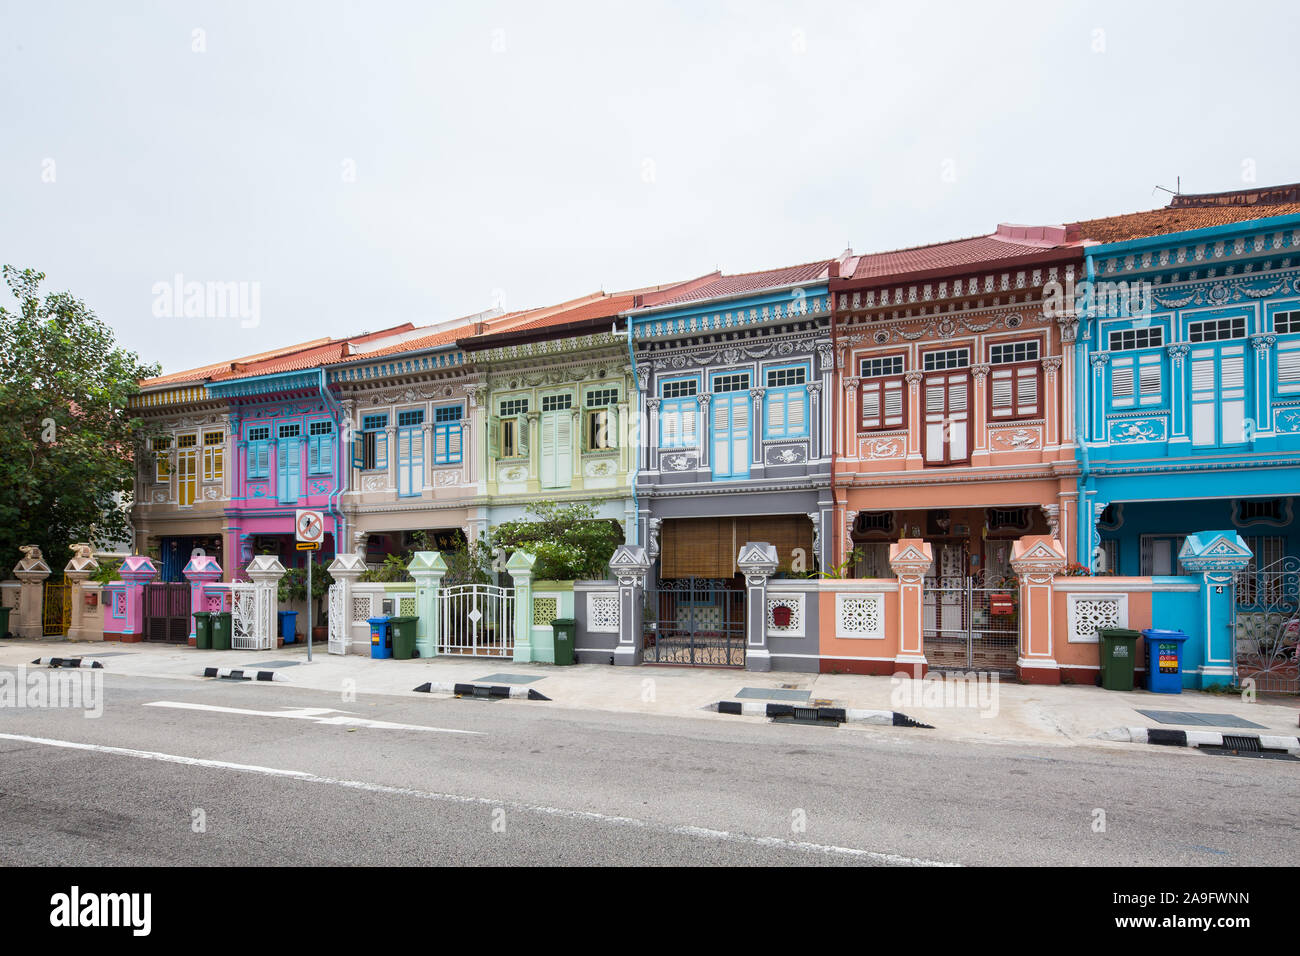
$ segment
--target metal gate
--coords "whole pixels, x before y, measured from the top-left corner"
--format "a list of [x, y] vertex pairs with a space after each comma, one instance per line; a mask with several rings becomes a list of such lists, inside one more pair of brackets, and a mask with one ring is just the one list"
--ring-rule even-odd
[[235, 650], [273, 649], [276, 641], [274, 623], [276, 595], [272, 584], [235, 582], [230, 585], [231, 603], [231, 648]]
[[1300, 694], [1300, 666], [1296, 660], [1300, 643], [1300, 558], [1287, 557], [1261, 568], [1249, 567], [1235, 574], [1233, 632], [1235, 636], [1237, 681], [1253, 680], [1257, 691]]
[[46, 636], [65, 636], [71, 624], [71, 581], [64, 580], [60, 582], [45, 582], [43, 592], [42, 634]]
[[187, 643], [190, 630], [191, 596], [191, 585], [184, 582], [153, 582], [145, 585], [143, 589], [143, 640], [150, 642], [161, 642], [183, 644]]
[[438, 597], [438, 653], [450, 655], [513, 658], [515, 643], [515, 589], [483, 584], [463, 584], [440, 589]]
[[1018, 655], [1019, 641], [1018, 588], [1013, 578], [974, 576], [926, 577], [924, 592], [924, 651], [931, 668], [940, 670], [948, 668], [988, 671], [1014, 671]]
[[644, 663], [726, 667], [744, 667], [746, 658], [745, 589], [730, 579], [688, 578], [660, 580], [652, 607], [656, 612], [655, 620], [644, 621], [643, 659]]

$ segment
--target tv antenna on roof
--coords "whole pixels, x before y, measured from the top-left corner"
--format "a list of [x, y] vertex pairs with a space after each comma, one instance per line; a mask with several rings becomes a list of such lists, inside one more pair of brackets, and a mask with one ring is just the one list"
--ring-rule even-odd
[[1160, 186], [1158, 185], [1153, 188], [1153, 193], [1157, 190], [1162, 190], [1176, 197], [1181, 195], [1181, 178], [1180, 176], [1176, 178], [1176, 190], [1170, 190], [1166, 187]]

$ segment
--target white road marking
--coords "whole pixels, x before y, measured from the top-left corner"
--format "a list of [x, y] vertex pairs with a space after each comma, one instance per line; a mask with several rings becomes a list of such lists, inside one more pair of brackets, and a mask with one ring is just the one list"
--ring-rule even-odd
[[[187, 702], [158, 701], [145, 703], [144, 706], [206, 711], [250, 716], [273, 717], [307, 720], [326, 725], [356, 726], [377, 729], [398, 729], [470, 735], [486, 735], [482, 732], [398, 723], [346, 716], [347, 713], [328, 708], [304, 708], [276, 711], [266, 711]], [[325, 714], [338, 714], [342, 716], [325, 717]]]
[[621, 826], [655, 832], [835, 856], [846, 856], [892, 865], [938, 867], [956, 866], [960, 864], [909, 857], [851, 847], [810, 843], [693, 826], [664, 824], [635, 818], [478, 797], [434, 792], [362, 781], [333, 778], [302, 771], [265, 767], [78, 742], [0, 733], [0, 739], [54, 747], [270, 776], [279, 776], [304, 782], [337, 786], [350, 789], [450, 803], [491, 807], [505, 807], [518, 811], [567, 819]]

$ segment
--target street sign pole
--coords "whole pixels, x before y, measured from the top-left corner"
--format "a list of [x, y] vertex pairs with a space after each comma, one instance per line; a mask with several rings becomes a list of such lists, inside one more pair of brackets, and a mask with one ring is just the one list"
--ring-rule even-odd
[[313, 646], [313, 616], [314, 604], [312, 588], [312, 574], [315, 550], [307, 550], [307, 571], [308, 635], [308, 663], [312, 662]]
[[298, 509], [295, 518], [295, 529], [298, 550], [308, 550], [307, 566], [308, 640], [308, 662], [312, 661], [313, 651], [314, 601], [312, 591], [313, 566], [314, 562], [313, 553], [320, 548], [324, 534], [324, 518], [321, 512], [310, 509]]

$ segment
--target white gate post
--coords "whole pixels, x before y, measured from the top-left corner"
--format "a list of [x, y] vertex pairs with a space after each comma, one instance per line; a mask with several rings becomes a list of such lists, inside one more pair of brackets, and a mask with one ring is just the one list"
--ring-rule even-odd
[[275, 626], [278, 598], [277, 585], [286, 570], [274, 555], [258, 555], [249, 563], [246, 573], [254, 583], [257, 590], [255, 605], [257, 612], [254, 635], [255, 640], [261, 649], [271, 649], [275, 647]]
[[766, 642], [766, 604], [767, 582], [778, 566], [778, 558], [775, 547], [768, 543], [758, 542], [747, 542], [740, 550], [737, 560], [737, 567], [745, 576], [747, 588], [746, 601], [746, 649], [745, 666], [748, 671], [771, 671], [771, 658]]
[[[327, 568], [335, 582], [332, 588], [340, 588], [339, 598], [334, 604], [338, 609], [339, 622], [334, 620], [336, 614], [331, 613], [329, 621], [331, 653], [349, 653], [352, 645], [353, 586], [361, 575], [367, 570], [363, 555], [359, 553], [339, 553]], [[335, 651], [333, 647], [341, 643], [343, 651]]]
[[420, 551], [415, 553], [407, 570], [415, 580], [417, 588], [417, 611], [418, 619], [416, 645], [421, 658], [430, 658], [436, 655], [439, 642], [439, 596], [442, 580], [448, 568], [439, 552]]
[[618, 643], [615, 649], [614, 660], [615, 665], [636, 665], [641, 662], [642, 650], [642, 604], [646, 574], [652, 564], [645, 548], [639, 545], [619, 545], [610, 559], [609, 565], [618, 580], [620, 613]]
[[531, 662], [532, 592], [532, 569], [536, 561], [536, 557], [521, 550], [516, 550], [511, 556], [506, 566], [514, 582], [515, 621], [514, 648], [513, 661], [518, 662]]

